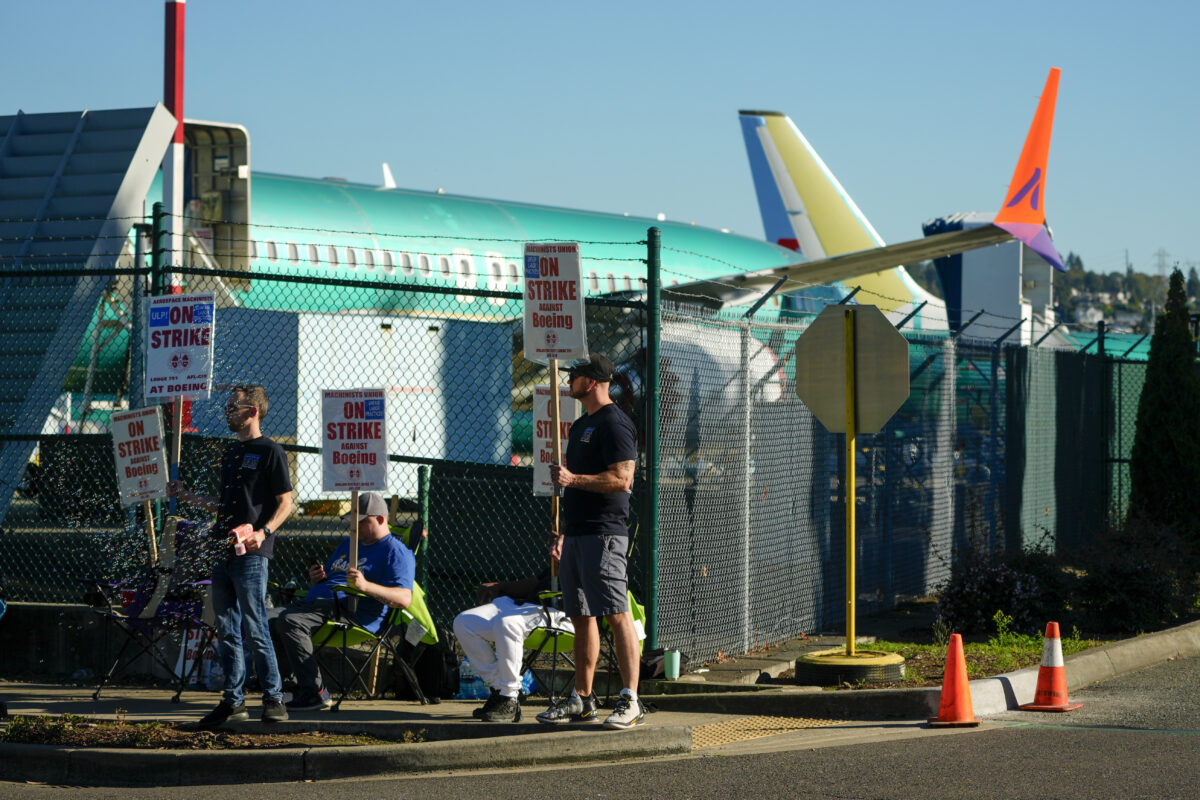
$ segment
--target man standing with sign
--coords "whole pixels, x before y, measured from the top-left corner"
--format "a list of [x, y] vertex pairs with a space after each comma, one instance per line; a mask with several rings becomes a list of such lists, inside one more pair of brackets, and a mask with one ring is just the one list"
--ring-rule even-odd
[[551, 465], [553, 484], [564, 488], [564, 530], [551, 546], [551, 556], [560, 558], [560, 576], [566, 613], [575, 627], [575, 688], [568, 699], [537, 716], [541, 723], [595, 722], [598, 703], [592, 685], [600, 647], [597, 617], [605, 616], [613, 632], [619, 667], [624, 683], [613, 713], [604, 720], [605, 728], [624, 729], [644, 723], [644, 711], [636, 693], [639, 676], [639, 637], [628, 606], [627, 587], [628, 515], [637, 451], [636, 431], [631, 419], [610, 399], [609, 390], [614, 370], [612, 362], [603, 354], [595, 353], [567, 368], [571, 396], [580, 401], [587, 412], [571, 426], [565, 465]]
[[266, 608], [268, 564], [273, 551], [274, 534], [290, 514], [292, 485], [286, 456], [281, 446], [261, 434], [261, 423], [269, 407], [265, 390], [259, 385], [234, 385], [225, 408], [226, 421], [238, 440], [227, 444], [222, 463], [219, 497], [190, 494], [179, 480], [169, 483], [169, 493], [182, 501], [217, 512], [214, 536], [229, 538], [224, 558], [213, 565], [212, 596], [225, 683], [222, 701], [198, 723], [201, 729], [214, 729], [228, 721], [248, 720], [243, 693], [246, 674], [242, 642], [242, 621], [244, 617], [253, 655], [255, 671], [263, 688], [262, 722], [269, 723], [287, 720], [277, 662], [270, 640]]

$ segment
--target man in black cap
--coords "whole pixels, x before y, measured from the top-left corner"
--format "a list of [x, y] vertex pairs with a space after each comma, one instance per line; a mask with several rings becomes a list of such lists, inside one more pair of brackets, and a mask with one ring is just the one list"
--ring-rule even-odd
[[311, 587], [304, 600], [293, 603], [270, 617], [272, 639], [282, 671], [290, 664], [299, 688], [294, 698], [286, 704], [290, 711], [320, 710], [333, 705], [328, 692], [323, 686], [311, 639], [313, 633], [337, 613], [333, 586], [350, 585], [367, 596], [358, 599], [353, 618], [358, 625], [372, 632], [379, 631], [389, 607], [407, 608], [411, 603], [416, 561], [410, 548], [390, 533], [387, 520], [388, 508], [382, 496], [374, 491], [359, 494], [358, 565], [349, 565], [349, 535], [342, 540], [324, 565], [314, 563], [309, 570]]
[[614, 370], [612, 362], [603, 354], [591, 353], [588, 358], [566, 368], [571, 396], [580, 401], [586, 413], [571, 425], [564, 465], [550, 465], [553, 484], [563, 487], [563, 531], [551, 544], [552, 555], [560, 559], [560, 575], [565, 612], [575, 626], [575, 691], [564, 701], [536, 717], [540, 723], [598, 722], [597, 701], [592, 685], [600, 647], [597, 617], [606, 617], [613, 632], [619, 667], [624, 684], [613, 713], [604, 720], [605, 728], [626, 729], [643, 723], [644, 711], [636, 693], [639, 676], [639, 634], [631, 616], [627, 596], [628, 514], [637, 453], [636, 431], [631, 419], [610, 399], [609, 390]]

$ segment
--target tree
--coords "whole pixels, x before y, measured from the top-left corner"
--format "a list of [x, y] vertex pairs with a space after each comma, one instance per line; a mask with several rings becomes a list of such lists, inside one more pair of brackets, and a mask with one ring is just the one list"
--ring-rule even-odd
[[1200, 528], [1200, 383], [1195, 366], [1195, 348], [1189, 329], [1189, 315], [1182, 273], [1177, 268], [1170, 276], [1166, 306], [1155, 323], [1145, 381], [1140, 399], [1131, 462], [1131, 485], [1130, 512], [1132, 517], [1163, 525], [1177, 524], [1192, 530]]
[[1193, 266], [1189, 269], [1186, 287], [1186, 293], [1189, 300], [1197, 298], [1200, 298], [1200, 275], [1197, 274], [1197, 269]]

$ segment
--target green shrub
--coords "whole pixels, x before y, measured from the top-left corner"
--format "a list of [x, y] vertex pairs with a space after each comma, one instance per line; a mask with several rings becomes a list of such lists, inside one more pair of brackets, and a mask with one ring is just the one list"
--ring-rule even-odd
[[1190, 536], [1177, 526], [1165, 526], [1134, 516], [1121, 528], [1110, 530], [1101, 535], [1081, 566], [1083, 573], [1072, 602], [1081, 612], [1084, 624], [1091, 631], [1133, 633], [1157, 630], [1175, 623], [1191, 606], [1196, 596], [1195, 565]]
[[942, 625], [957, 633], [992, 633], [997, 612], [1006, 612], [1011, 618], [1013, 627], [1019, 631], [1031, 631], [1037, 629], [1043, 605], [1040, 586], [1036, 577], [1026, 572], [1020, 572], [1002, 561], [989, 558], [974, 558], [963, 561], [953, 572], [950, 580], [938, 588], [938, 616]]
[[1088, 629], [1094, 631], [1135, 633], [1162, 629], [1174, 623], [1181, 616], [1183, 603], [1178, 576], [1147, 561], [1113, 560], [1103, 564], [1092, 565], [1080, 582], [1078, 590], [1078, 602]]

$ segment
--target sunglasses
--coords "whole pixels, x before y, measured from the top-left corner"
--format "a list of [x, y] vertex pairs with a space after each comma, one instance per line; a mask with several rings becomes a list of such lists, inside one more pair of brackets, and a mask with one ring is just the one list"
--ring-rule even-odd
[[239, 409], [254, 408], [255, 406], [251, 404], [229, 404], [225, 406], [224, 410], [226, 414], [232, 414], [237, 413]]

